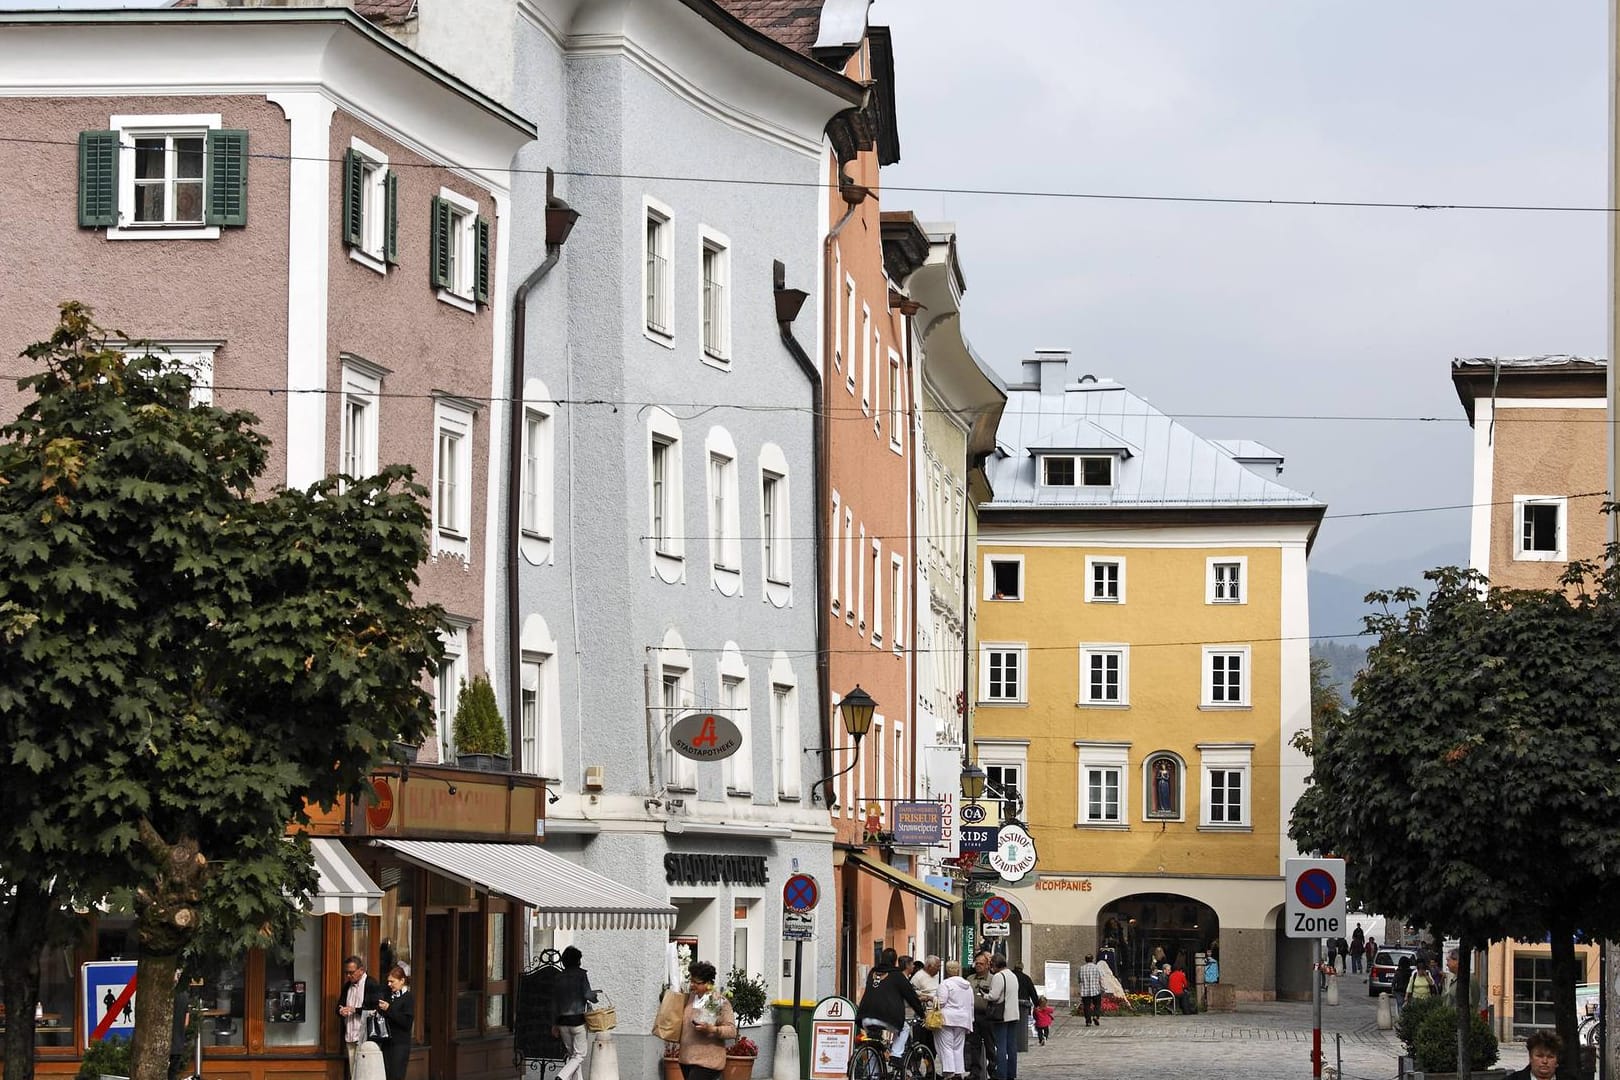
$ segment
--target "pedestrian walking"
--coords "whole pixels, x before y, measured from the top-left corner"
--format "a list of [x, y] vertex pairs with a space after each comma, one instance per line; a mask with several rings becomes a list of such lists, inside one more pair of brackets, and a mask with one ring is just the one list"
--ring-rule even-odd
[[1401, 1008], [1406, 996], [1413, 972], [1412, 958], [1408, 956], [1402, 956], [1398, 962], [1397, 967], [1391, 978], [1391, 1004], [1393, 1017], [1398, 1020], [1401, 1013]]
[[715, 986], [716, 970], [712, 963], [700, 960], [692, 963], [688, 971], [689, 996], [683, 1017], [677, 1054], [684, 1080], [719, 1080], [726, 1063], [726, 1040], [736, 1037], [737, 1031], [733, 1006]]
[[1013, 973], [1008, 967], [1005, 955], [999, 953], [991, 960], [992, 973], [988, 995], [991, 1005], [991, 1018], [994, 1023], [996, 1051], [994, 1076], [999, 1080], [1017, 1080], [1018, 1066], [1017, 1030], [1020, 1019], [1018, 1003], [1018, 983]]
[[568, 946], [561, 953], [562, 969], [552, 985], [553, 991], [549, 1009], [552, 1034], [561, 1040], [566, 1057], [554, 1080], [574, 1080], [583, 1072], [589, 1039], [584, 1016], [588, 1005], [598, 1000], [600, 994], [591, 986], [587, 971], [581, 967], [582, 951], [574, 946]]
[[384, 988], [367, 974], [364, 961], [358, 955], [350, 955], [342, 964], [344, 985], [336, 1012], [344, 1021], [344, 1038], [349, 1080], [380, 1080], [383, 1070], [380, 1052], [370, 1040], [366, 1030], [368, 1015], [374, 1008], [374, 1003], [383, 996]]
[[953, 959], [944, 966], [945, 977], [939, 984], [935, 994], [935, 1001], [941, 1012], [944, 1026], [938, 1031], [939, 1067], [943, 1074], [943, 1080], [963, 1080], [965, 1073], [964, 1053], [967, 1038], [974, 1024], [974, 995], [972, 987], [962, 975], [961, 963]]
[[1033, 1012], [1033, 1019], [1039, 1045], [1046, 1045], [1054, 1017], [1054, 1011], [1045, 996], [1040, 996]]
[[1100, 1025], [1102, 986], [1101, 969], [1093, 960], [1092, 956], [1087, 954], [1077, 973], [1077, 990], [1081, 999], [1082, 1011], [1086, 1026]]
[[396, 964], [386, 975], [387, 992], [375, 1002], [375, 1006], [387, 1038], [380, 1044], [386, 1080], [405, 1080], [408, 1069], [414, 1023], [414, 998], [409, 986], [409, 979], [402, 966]]
[[1028, 1050], [1030, 1037], [1033, 1031], [1033, 1010], [1039, 997], [1038, 990], [1030, 976], [1025, 973], [1021, 964], [1015, 964], [1011, 969], [1018, 983], [1019, 1025], [1017, 1030], [1018, 1046], [1020, 1052]]
[[1363, 928], [1357, 925], [1350, 940], [1350, 960], [1352, 973], [1360, 974], [1362, 970], [1364, 951], [1366, 943]]
[[997, 1063], [995, 1049], [993, 1008], [988, 997], [991, 977], [991, 952], [982, 950], [974, 956], [972, 976], [966, 976], [975, 994], [974, 1024], [967, 1046], [967, 1062], [972, 1075], [978, 1080], [996, 1080]]

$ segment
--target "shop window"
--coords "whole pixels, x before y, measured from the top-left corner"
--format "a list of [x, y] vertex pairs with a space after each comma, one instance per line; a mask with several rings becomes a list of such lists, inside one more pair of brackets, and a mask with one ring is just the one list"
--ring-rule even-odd
[[[197, 1021], [200, 1040], [204, 1048], [242, 1047], [245, 1040], [246, 953], [218, 966], [188, 973], [195, 979], [198, 975], [203, 979], [200, 987], [193, 981], [192, 1006], [194, 1013], [201, 1011]], [[279, 1025], [266, 1024], [266, 1042], [271, 1045]], [[294, 967], [304, 970], [318, 970], [306, 962], [300, 963], [296, 956], [296, 944]], [[299, 1043], [315, 1044], [317, 1037], [298, 1039]], [[306, 1010], [306, 1014], [318, 1030], [318, 1022]], [[310, 942], [305, 947], [317, 950], [318, 942]]]
[[507, 920], [507, 911], [490, 911], [487, 917], [487, 943], [486, 952], [484, 1025], [486, 1029], [503, 1029], [509, 1026], [508, 1004], [510, 997]]
[[264, 1045], [269, 1046], [317, 1046], [321, 1040], [322, 992], [326, 982], [321, 966], [321, 919], [306, 919], [295, 934], [290, 957], [280, 962], [267, 954], [265, 964], [265, 1012]]
[[474, 1032], [478, 1029], [481, 1013], [481, 994], [476, 983], [481, 973], [478, 964], [480, 956], [480, 914], [474, 911], [460, 913], [459, 918], [456, 975], [457, 986], [455, 1028], [459, 1032]]
[[376, 879], [384, 894], [382, 900], [381, 940], [379, 948], [380, 971], [383, 976], [396, 964], [403, 964], [410, 970], [414, 954], [412, 932], [414, 909], [415, 873], [407, 868], [394, 866], [382, 868]]
[[[56, 1047], [67, 1048], [73, 1046], [73, 1030], [75, 1011], [75, 977], [76, 969], [72, 948], [44, 948], [40, 955], [39, 1015], [35, 1023], [35, 1046], [40, 1047]], [[5, 1032], [5, 1016], [0, 1009], [0, 1035]], [[0, 995], [4, 990], [4, 981], [0, 978]]]

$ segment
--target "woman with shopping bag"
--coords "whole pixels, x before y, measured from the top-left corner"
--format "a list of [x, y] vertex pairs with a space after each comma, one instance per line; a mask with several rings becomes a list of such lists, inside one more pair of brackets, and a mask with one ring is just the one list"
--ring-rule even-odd
[[691, 965], [688, 975], [689, 992], [667, 991], [654, 1024], [654, 1034], [666, 1041], [678, 1043], [677, 1057], [685, 1080], [718, 1080], [725, 1066], [727, 1040], [737, 1036], [736, 1018], [731, 1004], [715, 986], [716, 971], [712, 963], [698, 960]]

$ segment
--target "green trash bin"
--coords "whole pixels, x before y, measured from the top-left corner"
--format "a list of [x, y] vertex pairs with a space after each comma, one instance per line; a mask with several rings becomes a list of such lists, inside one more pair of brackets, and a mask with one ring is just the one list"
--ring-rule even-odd
[[[812, 1031], [812, 1017], [816, 1006], [814, 1001], [801, 1001], [798, 1016], [799, 1076], [801, 1080], [807, 1080], [810, 1061], [810, 1046]], [[772, 1017], [778, 1031], [792, 1024], [793, 1007], [791, 1000], [778, 1000], [771, 1003]]]

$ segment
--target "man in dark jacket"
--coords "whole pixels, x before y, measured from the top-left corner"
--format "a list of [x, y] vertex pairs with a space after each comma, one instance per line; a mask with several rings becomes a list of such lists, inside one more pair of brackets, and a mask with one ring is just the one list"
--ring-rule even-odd
[[899, 1058], [904, 1052], [907, 1033], [905, 1026], [905, 1010], [908, 1005], [919, 1018], [924, 1014], [924, 1006], [910, 981], [897, 966], [897, 955], [894, 949], [883, 949], [877, 965], [868, 974], [862, 996], [857, 1008], [857, 1025], [862, 1028], [878, 1027], [898, 1033], [891, 1047], [890, 1054]]
[[[386, 988], [367, 973], [364, 962], [359, 956], [351, 955], [343, 961], [343, 987], [338, 998], [337, 1014], [344, 1019], [343, 1034], [349, 1070], [349, 1080], [364, 1080], [361, 1075], [360, 1059], [363, 1048], [368, 1043], [368, 1034], [365, 1029], [367, 1014], [371, 1013], [375, 1002], [386, 995]], [[375, 1067], [380, 1073], [381, 1065], [380, 1053], [376, 1053]]]

